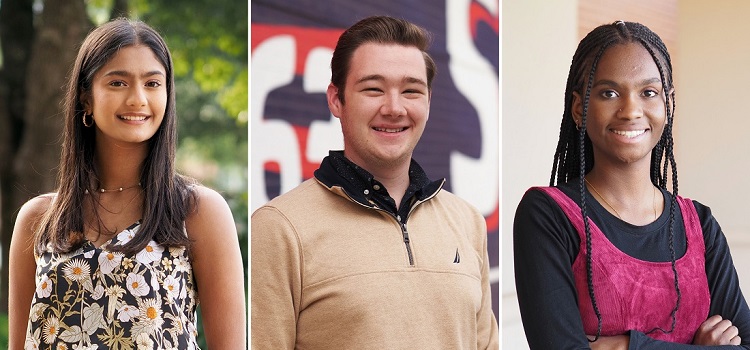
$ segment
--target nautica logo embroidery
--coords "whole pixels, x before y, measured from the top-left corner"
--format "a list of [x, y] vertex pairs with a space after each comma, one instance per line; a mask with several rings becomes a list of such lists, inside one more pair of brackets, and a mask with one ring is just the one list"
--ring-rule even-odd
[[460, 263], [460, 256], [457, 248], [455, 256], [453, 263]]

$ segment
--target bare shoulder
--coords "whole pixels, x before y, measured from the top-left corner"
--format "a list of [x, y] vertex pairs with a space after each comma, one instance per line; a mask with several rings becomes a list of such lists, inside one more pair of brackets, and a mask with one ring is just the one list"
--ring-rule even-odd
[[193, 188], [196, 198], [195, 208], [190, 213], [186, 219], [186, 226], [189, 236], [194, 239], [199, 238], [195, 235], [202, 235], [206, 232], [224, 231], [229, 230], [236, 235], [236, 231], [232, 214], [226, 200], [216, 191], [207, 187], [197, 185]]
[[196, 204], [194, 210], [189, 214], [188, 219], [212, 214], [226, 210], [229, 211], [229, 207], [226, 201], [222, 195], [216, 191], [210, 188], [204, 186], [196, 185], [193, 189], [196, 196]]
[[25, 231], [29, 229], [33, 231], [34, 226], [49, 209], [51, 206], [56, 194], [52, 193], [37, 196], [26, 202], [20, 209], [16, 221], [16, 232], [19, 228]]
[[55, 197], [54, 193], [37, 196], [26, 202], [20, 209], [16, 219], [11, 238], [11, 250], [20, 250], [24, 252], [30, 252], [36, 229], [43, 216], [51, 206]]
[[41, 215], [47, 211], [50, 207], [53, 201], [56, 197], [56, 193], [47, 193], [35, 197], [27, 201], [21, 208], [19, 212], [19, 216], [23, 215], [21, 214], [36, 216]]

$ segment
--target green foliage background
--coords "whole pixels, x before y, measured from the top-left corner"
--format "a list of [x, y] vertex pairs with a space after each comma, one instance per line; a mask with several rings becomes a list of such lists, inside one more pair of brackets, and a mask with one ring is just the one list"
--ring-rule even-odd
[[179, 135], [178, 166], [184, 172], [199, 179], [202, 183], [219, 191], [223, 194], [232, 209], [237, 226], [246, 274], [245, 279], [247, 284], [248, 230], [248, 97], [248, 6], [247, 1], [225, 0], [199, 1], [134, 0], [132, 9], [135, 16], [157, 29], [164, 37], [172, 52], [175, 70]]

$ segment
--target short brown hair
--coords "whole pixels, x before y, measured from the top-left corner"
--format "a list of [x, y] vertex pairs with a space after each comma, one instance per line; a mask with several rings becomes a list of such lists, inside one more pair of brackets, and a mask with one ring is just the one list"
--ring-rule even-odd
[[372, 16], [361, 20], [343, 32], [339, 38], [331, 60], [331, 83], [342, 92], [338, 94], [340, 102], [344, 103], [344, 90], [352, 55], [357, 48], [366, 43], [373, 42], [388, 44], [395, 44], [417, 48], [422, 52], [426, 66], [427, 86], [431, 90], [431, 83], [437, 71], [436, 65], [430, 55], [426, 52], [431, 42], [431, 34], [426, 29], [405, 20], [386, 16]]

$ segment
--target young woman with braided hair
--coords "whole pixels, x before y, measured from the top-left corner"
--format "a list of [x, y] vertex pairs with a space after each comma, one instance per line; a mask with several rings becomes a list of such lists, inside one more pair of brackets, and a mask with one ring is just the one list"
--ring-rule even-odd
[[678, 195], [677, 169], [674, 157], [672, 132], [675, 104], [670, 56], [660, 38], [645, 26], [637, 23], [619, 21], [593, 29], [579, 44], [573, 58], [565, 92], [565, 107], [549, 187], [531, 188], [524, 196], [517, 209], [514, 226], [515, 277], [522, 320], [531, 349], [676, 349], [750, 348], [750, 311], [743, 296], [725, 237], [708, 207]]

